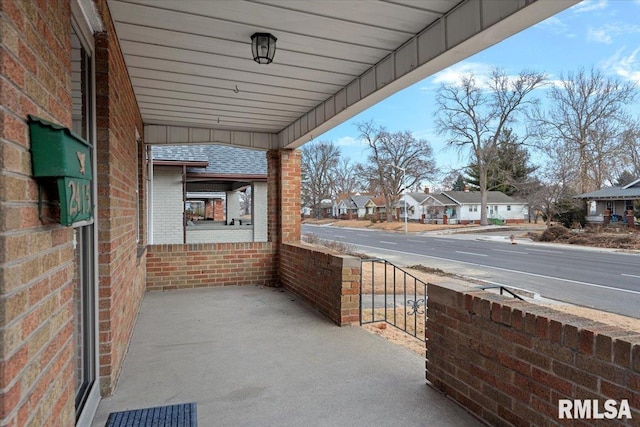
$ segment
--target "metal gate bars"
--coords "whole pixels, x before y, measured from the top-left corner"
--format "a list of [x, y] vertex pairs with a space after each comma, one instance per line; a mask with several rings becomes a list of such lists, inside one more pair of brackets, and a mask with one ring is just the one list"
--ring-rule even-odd
[[399, 267], [383, 259], [362, 259], [360, 291], [360, 324], [383, 322], [395, 327], [420, 340], [425, 342], [427, 284]]

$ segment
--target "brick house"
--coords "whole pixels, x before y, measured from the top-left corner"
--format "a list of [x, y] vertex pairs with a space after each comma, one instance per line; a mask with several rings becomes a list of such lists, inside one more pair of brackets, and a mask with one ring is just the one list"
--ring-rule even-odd
[[[296, 10], [271, 4], [257, 4], [204, 2], [128, 2], [116, 0], [0, 1], [0, 97], [3, 103], [0, 112], [0, 313], [0, 426], [89, 426], [101, 397], [110, 395], [115, 388], [145, 291], [228, 285], [284, 285], [340, 325], [357, 321], [357, 291], [359, 271], [341, 257], [325, 254], [318, 258], [328, 279], [309, 283], [299, 274], [318, 253], [300, 245], [300, 156], [298, 147], [385, 97], [569, 6], [562, 2], [441, 3], [426, 11], [400, 5], [371, 4], [364, 18], [355, 6], [337, 8], [330, 2], [299, 3]], [[223, 144], [266, 152], [266, 239], [245, 242], [152, 244], [149, 213], [154, 209], [149, 177], [153, 174], [152, 145]], [[250, 37], [263, 27], [278, 30], [278, 56], [268, 67], [251, 59]], [[50, 140], [33, 134], [38, 125], [66, 147], [74, 140], [80, 148], [66, 157], [51, 150], [35, 154], [36, 141], [46, 145]], [[36, 177], [33, 158], [64, 163], [69, 169], [52, 175]], [[340, 292], [331, 294], [325, 282], [338, 281]], [[342, 15], [347, 12], [351, 19], [346, 25]]]

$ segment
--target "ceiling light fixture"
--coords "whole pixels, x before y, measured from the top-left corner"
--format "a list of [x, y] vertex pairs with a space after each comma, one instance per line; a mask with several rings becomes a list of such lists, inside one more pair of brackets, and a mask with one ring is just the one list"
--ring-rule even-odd
[[258, 64], [268, 64], [272, 62], [275, 54], [277, 38], [269, 33], [254, 33], [251, 37], [251, 43], [253, 58]]

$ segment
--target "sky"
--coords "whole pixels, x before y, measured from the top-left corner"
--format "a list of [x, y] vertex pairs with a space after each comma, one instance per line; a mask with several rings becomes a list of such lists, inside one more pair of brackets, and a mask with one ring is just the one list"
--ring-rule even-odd
[[[368, 149], [359, 139], [356, 124], [370, 120], [392, 132], [409, 131], [417, 138], [427, 140], [432, 146], [436, 162], [443, 172], [462, 167], [468, 163], [468, 157], [444, 143], [444, 136], [438, 135], [435, 128], [435, 94], [440, 84], [453, 84], [459, 81], [461, 76], [471, 72], [479, 79], [493, 67], [499, 67], [514, 75], [526, 68], [545, 73], [550, 81], [557, 80], [563, 75], [583, 69], [588, 72], [592, 67], [599, 70], [606, 76], [634, 82], [640, 86], [640, 0], [586, 0], [562, 12], [397, 93], [314, 139], [318, 141], [332, 141], [340, 147], [342, 154], [356, 162], [365, 161]], [[533, 93], [544, 102], [546, 89], [540, 89]], [[630, 112], [640, 115], [640, 104], [630, 106]]]

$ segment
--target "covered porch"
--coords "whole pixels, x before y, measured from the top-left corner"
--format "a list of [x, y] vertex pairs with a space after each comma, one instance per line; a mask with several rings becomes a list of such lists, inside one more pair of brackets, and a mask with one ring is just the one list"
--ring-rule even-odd
[[[6, 67], [1, 78], [6, 95], [0, 141], [3, 156], [0, 187], [1, 305], [4, 315], [0, 323], [1, 425], [98, 425], [103, 414], [122, 403], [151, 406], [174, 400], [197, 400], [203, 426], [224, 416], [225, 424], [266, 424], [232, 417], [273, 415], [273, 424], [300, 424], [312, 416], [326, 416], [329, 424], [349, 408], [351, 419], [395, 416], [406, 426], [414, 415], [425, 425], [424, 414], [407, 413], [402, 398], [431, 417], [445, 400], [425, 401], [425, 385], [414, 369], [425, 362], [414, 356], [385, 372], [378, 363], [401, 353], [356, 328], [336, 328], [318, 316], [313, 324], [296, 315], [286, 296], [279, 306], [263, 295], [241, 299], [222, 308], [209, 297], [227, 289], [194, 289], [246, 285], [237, 292], [250, 293], [255, 286], [282, 285], [306, 300], [334, 322], [344, 326], [357, 319], [357, 269], [347, 260], [334, 258], [300, 247], [300, 146], [392, 94], [572, 5], [578, 0], [548, 1], [441, 0], [420, 4], [414, 1], [378, 2], [316, 2], [298, 1], [228, 2], [129, 0], [70, 0], [54, 2], [0, 1], [0, 25], [8, 33], [0, 42]], [[257, 150], [266, 156], [267, 174], [260, 200], [253, 200], [268, 212], [260, 230], [252, 218], [253, 236], [197, 243], [186, 242], [184, 225], [187, 188], [187, 168], [166, 178], [175, 180], [176, 198], [153, 198], [154, 149], [170, 145], [216, 145]], [[56, 157], [84, 180], [62, 172], [49, 176], [36, 176], [32, 166], [30, 116], [43, 119], [68, 142], [73, 130], [88, 148]], [[258, 63], [252, 39], [267, 32], [279, 44], [273, 64]], [[162, 231], [152, 212], [174, 215], [179, 226]], [[299, 418], [279, 418], [304, 404], [312, 404]], [[81, 204], [84, 217], [60, 215], [60, 205], [77, 211]], [[455, 424], [455, 416], [447, 413], [428, 419]], [[183, 240], [160, 240], [176, 230]], [[202, 297], [196, 302], [181, 301], [190, 294]], [[41, 158], [54, 157], [54, 150], [45, 148]], [[241, 180], [255, 183], [250, 170]], [[93, 421], [99, 400], [104, 399], [98, 417]], [[369, 389], [362, 399], [356, 399], [361, 388]], [[238, 317], [224, 318], [225, 309]]]
[[424, 358], [356, 326], [340, 328], [298, 297], [282, 289], [259, 286], [230, 287], [146, 293], [116, 390], [113, 395], [102, 399], [92, 426], [103, 427], [110, 412], [191, 402], [197, 402], [198, 425], [234, 426], [372, 425], [478, 426], [482, 424], [451, 400], [424, 382]]

